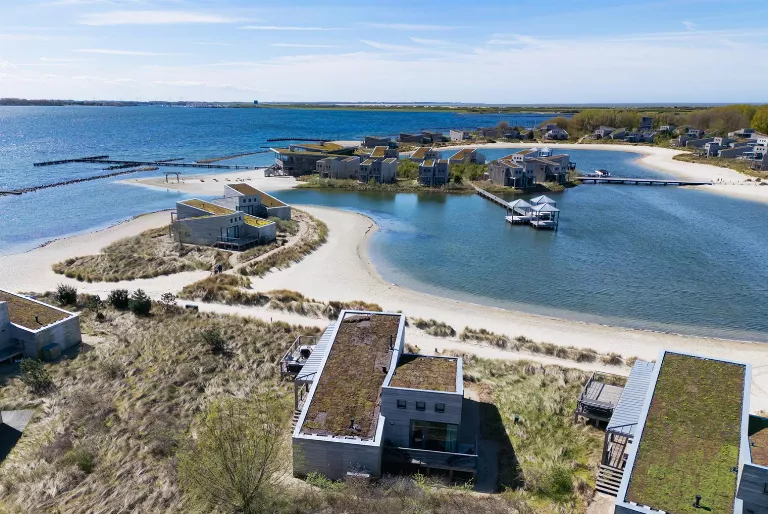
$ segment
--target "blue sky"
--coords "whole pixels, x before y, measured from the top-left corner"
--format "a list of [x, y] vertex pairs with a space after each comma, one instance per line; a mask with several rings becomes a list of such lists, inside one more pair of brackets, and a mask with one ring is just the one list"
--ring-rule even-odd
[[0, 96], [35, 98], [246, 101], [338, 101], [535, 103], [650, 102], [768, 102], [768, 2], [679, 1], [475, 0], [346, 1], [100, 0], [0, 0]]

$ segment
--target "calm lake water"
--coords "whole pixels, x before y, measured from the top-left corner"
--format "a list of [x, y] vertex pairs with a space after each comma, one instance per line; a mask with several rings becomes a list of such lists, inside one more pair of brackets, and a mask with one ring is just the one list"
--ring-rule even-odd
[[[389, 281], [456, 299], [561, 317], [637, 328], [768, 342], [768, 228], [765, 205], [673, 187], [583, 185], [553, 196], [562, 210], [559, 232], [551, 233], [505, 223], [503, 209], [474, 195], [351, 193], [288, 191], [277, 195], [290, 203], [323, 205], [355, 210], [371, 216], [382, 228], [371, 240], [371, 255], [379, 272]], [[199, 158], [258, 149], [268, 137], [295, 136], [352, 139], [367, 134], [393, 134], [403, 130], [491, 125], [505, 118], [516, 124], [530, 125], [538, 121], [492, 116], [465, 116], [448, 113], [401, 113], [282, 110], [212, 110], [153, 108], [0, 108], [0, 186], [13, 188], [101, 172], [97, 167], [82, 166], [32, 168], [31, 161], [105, 153], [116, 157]], [[49, 239], [105, 225], [148, 210], [167, 208], [184, 195], [121, 185], [107, 179], [0, 199], [0, 254], [26, 248]], [[582, 150], [567, 152], [583, 171], [606, 167], [618, 176], [655, 177], [664, 175], [637, 165], [631, 153]], [[238, 160], [244, 163], [266, 163], [272, 158], [266, 154]], [[503, 150], [485, 151], [489, 160], [508, 153]], [[50, 215], [50, 205], [57, 206], [55, 215]]]

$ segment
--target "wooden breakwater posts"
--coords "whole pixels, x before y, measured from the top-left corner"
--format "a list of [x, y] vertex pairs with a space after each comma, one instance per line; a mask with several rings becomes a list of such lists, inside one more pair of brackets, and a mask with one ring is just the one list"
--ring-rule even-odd
[[322, 139], [305, 138], [295, 137], [282, 137], [280, 138], [271, 138], [267, 139], [267, 142], [290, 141], [305, 141], [326, 142], [330, 140]]
[[268, 153], [271, 151], [269, 150], [262, 150], [260, 151], [248, 152], [217, 157], [196, 160], [195, 162], [205, 164], [216, 162], [229, 159], [254, 155]]
[[691, 181], [672, 179], [649, 179], [637, 178], [615, 177], [603, 177], [579, 176], [575, 179], [587, 183], [591, 181], [595, 184], [605, 183], [606, 184], [620, 184], [643, 185], [664, 185], [689, 186], [712, 185], [712, 181]]
[[45, 166], [66, 164], [71, 163], [75, 163], [88, 162], [99, 159], [106, 159], [110, 157], [107, 155], [102, 155], [100, 156], [84, 157], [72, 159], [67, 159], [34, 163], [33, 162], [33, 166]]

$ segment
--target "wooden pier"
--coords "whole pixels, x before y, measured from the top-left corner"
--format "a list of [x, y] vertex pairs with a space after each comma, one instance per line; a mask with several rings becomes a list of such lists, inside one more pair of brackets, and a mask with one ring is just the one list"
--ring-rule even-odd
[[506, 209], [509, 209], [509, 203], [502, 199], [478, 187], [473, 184], [474, 189], [476, 190], [477, 194], [486, 199]]
[[575, 179], [587, 183], [591, 181], [596, 184], [602, 183], [609, 184], [620, 184], [643, 185], [661, 185], [665, 186], [669, 185], [684, 186], [712, 185], [712, 181], [689, 181], [673, 179], [651, 179], [635, 178], [607, 177], [579, 176]]

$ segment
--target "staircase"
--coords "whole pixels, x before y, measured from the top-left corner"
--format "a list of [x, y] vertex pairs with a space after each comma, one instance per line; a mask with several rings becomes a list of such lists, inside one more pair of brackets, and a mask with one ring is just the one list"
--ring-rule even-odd
[[616, 497], [620, 486], [623, 475], [623, 470], [602, 464], [600, 464], [596, 481], [596, 491]]
[[300, 415], [301, 411], [299, 410], [294, 410], [293, 412], [291, 424], [291, 433], [294, 430], [298, 422]]

